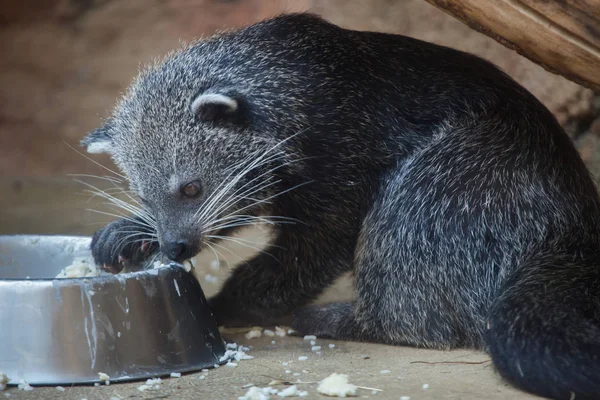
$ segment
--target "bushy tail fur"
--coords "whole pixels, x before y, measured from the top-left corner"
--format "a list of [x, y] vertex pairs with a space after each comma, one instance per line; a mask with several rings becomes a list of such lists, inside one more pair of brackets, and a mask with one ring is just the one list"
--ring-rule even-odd
[[580, 256], [544, 256], [530, 262], [508, 281], [490, 311], [486, 336], [488, 350], [500, 375], [518, 387], [529, 392], [554, 399], [600, 399], [600, 256], [584, 257]]

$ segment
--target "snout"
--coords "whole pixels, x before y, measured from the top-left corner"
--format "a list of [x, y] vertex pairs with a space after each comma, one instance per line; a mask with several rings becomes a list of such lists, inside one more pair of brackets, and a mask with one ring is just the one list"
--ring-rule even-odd
[[192, 244], [188, 241], [182, 240], [178, 240], [180, 241], [167, 242], [161, 245], [161, 252], [165, 255], [171, 260], [180, 263], [191, 258], [197, 254], [198, 250], [197, 246]]

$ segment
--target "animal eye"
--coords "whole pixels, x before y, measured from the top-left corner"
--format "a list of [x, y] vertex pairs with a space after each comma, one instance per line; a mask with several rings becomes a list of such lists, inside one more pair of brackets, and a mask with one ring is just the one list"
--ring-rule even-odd
[[194, 198], [200, 195], [201, 190], [199, 182], [195, 181], [192, 181], [182, 186], [180, 190], [182, 195], [189, 198]]

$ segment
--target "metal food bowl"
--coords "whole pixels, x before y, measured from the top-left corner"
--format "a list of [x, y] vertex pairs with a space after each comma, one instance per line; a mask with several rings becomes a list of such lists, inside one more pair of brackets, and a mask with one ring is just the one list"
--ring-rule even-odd
[[95, 277], [59, 279], [53, 278], [64, 268], [80, 257], [90, 257], [88, 237], [15, 235], [11, 236], [0, 236], [0, 372], [4, 372], [10, 379], [9, 384], [17, 384], [22, 380], [34, 385], [56, 385], [89, 384], [100, 382], [99, 373], [107, 374], [111, 382], [127, 381], [168, 375], [173, 372], [188, 372], [220, 364], [226, 349], [202, 290], [196, 279], [182, 267], [176, 265], [116, 275], [104, 274]]

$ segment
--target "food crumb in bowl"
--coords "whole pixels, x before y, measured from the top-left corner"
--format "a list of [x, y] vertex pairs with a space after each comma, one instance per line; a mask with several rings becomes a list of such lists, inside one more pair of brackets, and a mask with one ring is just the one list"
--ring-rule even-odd
[[190, 259], [187, 261], [183, 262], [183, 266], [187, 273], [191, 272], [191, 271], [194, 266]]
[[5, 373], [1, 372], [0, 373], [0, 391], [4, 391], [6, 389], [9, 379], [7, 375]]
[[22, 380], [21, 380], [18, 385], [18, 389], [21, 390], [25, 391], [29, 391], [33, 390], [33, 386], [32, 388], [26, 381]]
[[170, 375], [171, 378], [179, 378], [183, 375], [181, 373], [173, 372]]
[[356, 396], [357, 386], [353, 385], [348, 382], [348, 375], [342, 374], [333, 373], [328, 377], [322, 380], [317, 388], [318, 392], [325, 395], [335, 397], [341, 397]]
[[75, 258], [73, 262], [58, 273], [55, 278], [76, 278], [91, 277], [98, 276], [100, 273], [97, 267], [93, 263], [88, 260], [84, 258]]

